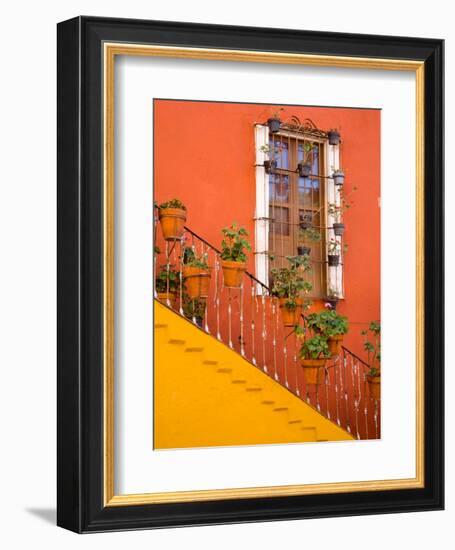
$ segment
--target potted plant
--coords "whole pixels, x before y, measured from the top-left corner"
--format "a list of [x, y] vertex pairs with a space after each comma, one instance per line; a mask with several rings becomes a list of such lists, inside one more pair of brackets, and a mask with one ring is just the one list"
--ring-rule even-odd
[[345, 252], [347, 251], [348, 247], [345, 243], [342, 247], [342, 244], [334, 238], [330, 238], [328, 245], [328, 265], [332, 267], [338, 266], [339, 264], [341, 249]]
[[380, 384], [381, 380], [380, 373], [379, 369], [374, 367], [369, 370], [367, 377], [367, 381], [369, 390], [369, 396], [375, 400], [380, 400]]
[[332, 227], [335, 236], [343, 236], [345, 228], [345, 224], [341, 222], [341, 215], [345, 208], [349, 208], [349, 205], [343, 206], [342, 204], [338, 205], [335, 203], [328, 203], [328, 211], [329, 215], [333, 216], [335, 220], [332, 225]]
[[209, 293], [211, 274], [209, 266], [207, 262], [207, 253], [197, 256], [193, 249], [190, 247], [185, 247], [183, 255], [183, 275], [187, 296], [192, 299], [197, 298], [207, 298]]
[[225, 227], [222, 231], [224, 238], [221, 244], [221, 265], [223, 273], [224, 286], [230, 288], [239, 288], [242, 286], [243, 276], [246, 269], [246, 263], [247, 257], [245, 251], [250, 251], [251, 247], [246, 237], [248, 237], [248, 232], [245, 228], [239, 227], [235, 222], [229, 227]]
[[329, 351], [331, 355], [339, 355], [344, 335], [348, 332], [348, 322], [346, 317], [339, 314], [334, 310], [330, 309], [308, 315], [305, 320], [308, 327], [316, 334], [324, 335], [327, 339]]
[[273, 174], [278, 166], [277, 156], [281, 153], [281, 147], [276, 146], [272, 145], [263, 145], [258, 149], [262, 152], [268, 157], [264, 161], [264, 167], [267, 174]]
[[280, 112], [284, 110], [285, 109], [281, 108], [277, 111], [276, 111], [268, 118], [267, 123], [270, 133], [275, 134], [273, 133], [277, 133], [280, 131], [281, 125]]
[[303, 161], [298, 163], [297, 170], [300, 177], [308, 177], [311, 175], [312, 167], [312, 155], [313, 147], [312, 143], [308, 142], [304, 142], [303, 147]]
[[180, 273], [173, 268], [173, 266], [162, 266], [155, 279], [155, 287], [158, 299], [165, 304], [171, 307], [175, 307], [176, 295], [179, 289], [180, 277]]
[[322, 382], [323, 369], [330, 354], [326, 337], [322, 335], [314, 335], [312, 337], [305, 339], [300, 349], [299, 355], [301, 360], [301, 365], [303, 368], [305, 382], [308, 384], [318, 384]]
[[367, 330], [363, 330], [361, 333], [364, 338], [364, 350], [367, 351], [368, 358], [369, 372], [367, 375], [367, 380], [370, 397], [376, 400], [380, 400], [380, 371], [381, 355], [380, 332], [381, 330], [379, 321], [372, 321]]
[[301, 230], [305, 230], [310, 228], [312, 227], [313, 219], [313, 213], [311, 212], [306, 212], [304, 213], [300, 213], [299, 216], [299, 227]]
[[[317, 242], [321, 240], [321, 233], [315, 228], [311, 226], [305, 226], [302, 230], [302, 222], [300, 222], [300, 227], [299, 234], [300, 238], [304, 241]], [[298, 246], [298, 255], [310, 255], [311, 251], [311, 247], [306, 245]]]
[[334, 180], [334, 184], [337, 186], [342, 186], [344, 183], [344, 179], [345, 175], [343, 170], [339, 169], [338, 169], [333, 172], [332, 177]]
[[301, 317], [304, 305], [304, 300], [301, 296], [302, 292], [307, 293], [311, 291], [312, 287], [311, 283], [305, 280], [303, 274], [311, 269], [311, 264], [307, 255], [301, 256], [286, 256], [289, 266], [280, 268], [275, 268], [271, 270], [271, 276], [273, 281], [272, 290], [272, 295], [278, 298], [283, 324], [286, 327], [292, 327], [298, 325]]
[[297, 247], [297, 251], [299, 256], [309, 256], [311, 253], [311, 247], [305, 246], [306, 245], [301, 245]]
[[345, 226], [342, 222], [342, 216], [347, 210], [351, 208], [352, 203], [347, 200], [347, 197], [358, 189], [354, 186], [351, 192], [347, 195], [343, 192], [343, 188], [339, 186], [338, 191], [340, 198], [339, 203], [333, 202], [328, 204], [328, 214], [334, 218], [334, 222], [332, 226], [335, 236], [341, 236], [344, 234]]
[[327, 134], [328, 136], [329, 144], [332, 145], [339, 145], [340, 141], [340, 134], [338, 130], [336, 129], [330, 129]]
[[186, 221], [186, 206], [178, 199], [173, 199], [158, 205], [159, 213], [159, 219], [161, 226], [164, 239], [168, 241], [171, 240], [180, 240], [184, 231], [184, 225]]
[[206, 300], [201, 298], [191, 298], [185, 293], [182, 306], [185, 317], [193, 322], [202, 329], [203, 327], [203, 320], [205, 315], [206, 305]]
[[339, 300], [339, 294], [337, 290], [332, 288], [329, 288], [327, 295], [326, 299], [325, 297], [326, 307], [327, 307], [331, 309], [336, 310], [337, 304]]

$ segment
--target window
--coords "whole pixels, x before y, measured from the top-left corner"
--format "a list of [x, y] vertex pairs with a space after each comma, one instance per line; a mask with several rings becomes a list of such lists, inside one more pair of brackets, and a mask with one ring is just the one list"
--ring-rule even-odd
[[[256, 186], [255, 241], [256, 277], [270, 287], [271, 281], [270, 270], [275, 267], [280, 267], [286, 263], [286, 256], [307, 253], [309, 247], [312, 266], [311, 274], [307, 274], [313, 286], [311, 297], [316, 299], [323, 298], [334, 293], [340, 298], [344, 298], [343, 285], [343, 260], [336, 267], [328, 266], [328, 238], [333, 239], [332, 225], [336, 220], [329, 211], [328, 204], [339, 204], [340, 196], [330, 174], [339, 167], [339, 146], [330, 145], [326, 136], [298, 132], [283, 127], [278, 134], [270, 134], [267, 126], [263, 124], [255, 124], [256, 161]], [[300, 175], [297, 170], [297, 166], [304, 159], [311, 164], [310, 174], [306, 176]], [[270, 159], [270, 153], [263, 150], [272, 151], [276, 166], [271, 172], [267, 173], [264, 162]], [[320, 236], [319, 240], [312, 239], [311, 231], [304, 230], [312, 226]], [[334, 238], [341, 243], [341, 237]]]
[[[313, 287], [310, 297], [321, 298], [326, 295], [325, 270], [325, 225], [322, 221], [325, 215], [325, 189], [324, 180], [316, 176], [324, 176], [324, 148], [322, 143], [290, 136], [273, 134], [269, 138], [269, 148], [273, 150], [278, 166], [272, 173], [268, 174], [269, 224], [268, 252], [270, 257], [268, 265], [269, 282], [271, 283], [270, 269], [287, 265], [286, 256], [294, 256], [299, 254], [308, 253], [312, 262], [312, 270], [307, 275]], [[311, 166], [311, 176], [303, 177], [295, 171], [298, 164], [307, 161]], [[320, 240], [314, 240], [314, 235], [320, 235]], [[314, 230], [312, 238], [312, 231], [307, 231], [311, 226]]]

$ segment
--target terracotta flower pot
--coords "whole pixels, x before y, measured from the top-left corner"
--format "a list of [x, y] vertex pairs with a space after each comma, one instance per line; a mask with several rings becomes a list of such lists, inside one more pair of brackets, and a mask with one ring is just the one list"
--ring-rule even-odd
[[329, 254], [328, 255], [328, 265], [332, 267], [335, 267], [339, 265], [339, 259], [340, 259], [339, 255]]
[[304, 379], [307, 384], [319, 384], [323, 383], [324, 370], [326, 359], [301, 359], [301, 366], [303, 367]]
[[224, 286], [230, 288], [241, 288], [243, 280], [243, 276], [246, 270], [246, 262], [238, 262], [222, 260], [221, 263], [222, 270], [223, 272]]
[[285, 327], [292, 327], [298, 325], [300, 320], [303, 309], [303, 299], [296, 299], [296, 307], [292, 309], [289, 308], [285, 305], [288, 300], [287, 298], [279, 298], [279, 305], [281, 313], [282, 320]]
[[339, 355], [341, 351], [341, 347], [343, 340], [343, 335], [337, 335], [333, 336], [330, 336], [327, 340], [329, 351], [332, 355]]
[[380, 400], [380, 381], [381, 377], [379, 376], [372, 376], [368, 375], [367, 378], [369, 393], [370, 397], [376, 400]]
[[176, 294], [171, 292], [158, 292], [157, 295], [158, 299], [164, 304], [174, 308], [176, 300]]
[[208, 298], [211, 275], [210, 270], [192, 266], [183, 266], [183, 274], [185, 285], [185, 290], [190, 299], [199, 298]]
[[159, 218], [162, 230], [164, 240], [180, 240], [184, 231], [184, 226], [186, 219], [186, 210], [175, 208], [164, 208], [166, 209], [159, 208]]

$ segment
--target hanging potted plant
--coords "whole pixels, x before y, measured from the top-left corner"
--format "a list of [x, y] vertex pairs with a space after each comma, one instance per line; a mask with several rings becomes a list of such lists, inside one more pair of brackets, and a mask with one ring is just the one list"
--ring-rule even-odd
[[330, 129], [327, 134], [330, 146], [331, 145], [339, 145], [340, 141], [340, 134], [338, 130], [336, 129]]
[[277, 111], [273, 112], [273, 114], [268, 118], [267, 123], [270, 133], [275, 134], [273, 133], [277, 133], [280, 131], [281, 125], [280, 112], [284, 110], [285, 109], [281, 108]]
[[310, 228], [312, 227], [313, 219], [313, 213], [311, 212], [306, 212], [304, 213], [300, 213], [299, 216], [299, 227], [301, 230], [305, 230]]
[[337, 305], [339, 300], [339, 294], [337, 290], [332, 288], [329, 288], [329, 290], [325, 299], [326, 305], [326, 307], [328, 307], [331, 309], [336, 310]]
[[330, 309], [308, 315], [305, 320], [309, 329], [311, 329], [315, 334], [319, 334], [326, 337], [329, 351], [332, 356], [340, 354], [343, 337], [348, 331], [348, 324], [347, 317], [340, 315], [335, 310]]
[[297, 171], [300, 177], [310, 177], [312, 170], [312, 157], [313, 145], [309, 142], [304, 142], [303, 147], [303, 157], [302, 161], [298, 163], [297, 167]]
[[176, 295], [179, 289], [180, 277], [180, 273], [174, 270], [172, 266], [163, 266], [160, 270], [155, 279], [155, 288], [158, 299], [166, 305], [174, 308], [176, 300]]
[[207, 262], [207, 252], [198, 257], [191, 247], [185, 247], [183, 257], [183, 275], [187, 296], [192, 299], [197, 298], [207, 298], [209, 293], [211, 274], [209, 266]]
[[277, 159], [282, 150], [281, 147], [272, 145], [263, 145], [258, 149], [268, 157], [264, 161], [264, 167], [267, 174], [271, 174], [275, 173], [278, 163]]
[[322, 335], [315, 335], [306, 339], [305, 339], [300, 349], [299, 355], [301, 360], [301, 365], [303, 368], [304, 377], [306, 384], [319, 384], [323, 382], [323, 375], [326, 362], [330, 355], [326, 337]]
[[343, 236], [345, 228], [345, 224], [341, 222], [341, 217], [342, 213], [345, 208], [349, 208], [349, 204], [344, 208], [342, 204], [338, 205], [335, 203], [328, 203], [328, 211], [329, 215], [333, 216], [334, 220], [332, 227], [335, 236]]
[[367, 381], [369, 390], [369, 394], [372, 399], [376, 400], [380, 400], [380, 384], [381, 380], [380, 373], [381, 353], [380, 334], [381, 329], [379, 321], [374, 321], [370, 323], [368, 330], [363, 330], [361, 333], [364, 338], [364, 350], [367, 351], [368, 359], [369, 371], [367, 375]]
[[310, 247], [302, 245], [297, 247], [297, 251], [299, 256], [309, 256], [311, 253], [311, 247]]
[[344, 180], [345, 176], [344, 171], [340, 169], [338, 169], [333, 172], [332, 177], [336, 186], [341, 186], [344, 184]]
[[348, 196], [357, 190], [357, 186], [354, 186], [349, 194], [345, 195], [342, 187], [338, 187], [338, 192], [340, 196], [339, 202], [332, 202], [328, 204], [328, 214], [332, 216], [334, 220], [332, 227], [335, 236], [343, 236], [345, 230], [345, 226], [342, 222], [342, 217], [345, 212], [351, 208], [352, 203], [347, 200]]
[[159, 205], [159, 219], [161, 226], [163, 237], [166, 241], [173, 240], [180, 240], [184, 232], [184, 227], [186, 220], [186, 206], [178, 199], [173, 199]]
[[328, 265], [331, 267], [335, 267], [339, 266], [341, 249], [343, 249], [343, 252], [346, 252], [348, 248], [347, 244], [342, 245], [340, 242], [333, 238], [330, 238], [328, 245]]
[[[299, 235], [302, 240], [308, 242], [317, 242], [321, 240], [321, 234], [318, 230], [311, 226], [306, 227], [302, 229], [302, 222], [300, 222], [300, 226]], [[302, 245], [297, 247], [298, 255], [302, 256], [305, 255], [309, 256], [311, 252], [311, 247], [306, 245]]]
[[286, 256], [289, 266], [280, 268], [275, 268], [271, 270], [271, 275], [273, 282], [272, 291], [272, 295], [278, 298], [283, 324], [286, 327], [293, 327], [298, 325], [304, 308], [304, 300], [301, 294], [310, 292], [312, 288], [311, 283], [305, 280], [303, 274], [311, 269], [311, 264], [307, 255], [301, 256]]
[[191, 298], [185, 294], [183, 300], [182, 306], [185, 317], [194, 323], [200, 328], [203, 328], [203, 320], [205, 315], [206, 305], [206, 300], [201, 298]]
[[221, 265], [223, 273], [224, 286], [230, 288], [239, 288], [242, 286], [243, 276], [246, 270], [246, 263], [247, 257], [245, 251], [250, 251], [251, 247], [247, 239], [248, 233], [246, 229], [239, 227], [234, 223], [229, 227], [222, 229], [222, 233], [224, 237], [221, 244]]

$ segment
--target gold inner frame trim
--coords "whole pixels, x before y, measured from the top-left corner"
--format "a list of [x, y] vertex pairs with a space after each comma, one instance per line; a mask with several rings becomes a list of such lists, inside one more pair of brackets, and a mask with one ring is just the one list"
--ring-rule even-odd
[[[424, 487], [424, 61], [417, 61], [267, 52], [180, 47], [117, 43], [104, 43], [103, 56], [104, 73], [103, 78], [104, 144], [103, 156], [104, 176], [104, 259], [104, 312], [104, 470], [104, 506], [118, 506], [249, 498], [341, 493], [419, 488]], [[416, 396], [416, 434], [415, 449], [416, 478], [367, 481], [261, 487], [115, 495], [114, 488], [114, 323], [114, 107], [114, 82], [115, 60], [116, 55], [131, 56], [147, 56], [246, 62], [270, 63], [381, 70], [413, 71], [416, 78]]]

